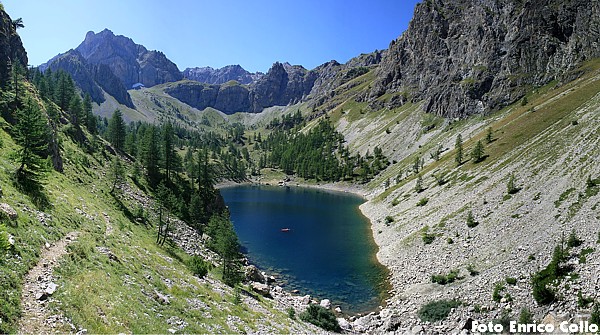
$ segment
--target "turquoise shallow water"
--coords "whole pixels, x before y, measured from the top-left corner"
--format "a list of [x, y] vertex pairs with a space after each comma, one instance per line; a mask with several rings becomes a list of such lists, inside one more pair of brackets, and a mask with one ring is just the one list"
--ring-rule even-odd
[[[372, 238], [369, 222], [360, 212], [358, 206], [365, 201], [357, 196], [345, 193], [297, 187], [253, 186], [246, 185], [221, 189], [221, 193], [230, 210], [233, 223], [245, 253], [251, 262], [261, 269], [279, 276], [278, 283], [282, 283], [287, 290], [297, 289], [303, 294], [309, 294], [320, 299], [327, 298], [335, 305], [340, 305], [345, 313], [356, 313], [369, 311], [381, 305], [386, 289], [386, 269], [376, 261], [375, 255], [377, 248]], [[289, 228], [290, 232], [281, 232], [282, 228]]]

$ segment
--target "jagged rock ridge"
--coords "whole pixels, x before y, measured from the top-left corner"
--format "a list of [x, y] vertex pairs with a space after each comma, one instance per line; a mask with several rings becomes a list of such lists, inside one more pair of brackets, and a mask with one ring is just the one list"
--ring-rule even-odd
[[186, 68], [183, 72], [183, 77], [187, 79], [194, 80], [202, 83], [213, 84], [223, 84], [229, 81], [234, 80], [242, 84], [250, 84], [261, 78], [264, 74], [260, 72], [252, 73], [244, 69], [239, 65], [229, 65], [222, 68], [214, 69], [211, 67], [204, 67]]
[[127, 91], [136, 83], [140, 83], [148, 87], [167, 82], [181, 80], [183, 76], [175, 64], [170, 61], [161, 51], [148, 51], [144, 46], [136, 44], [129, 38], [113, 34], [110, 30], [106, 29], [99, 33], [88, 32], [85, 39], [76, 49], [68, 51], [55, 57], [42, 66], [42, 70], [49, 68], [55, 70], [62, 69], [69, 73], [83, 92], [89, 93], [93, 100], [98, 103], [102, 103], [104, 99], [103, 91], [112, 96], [120, 103], [129, 107], [134, 108], [133, 103]]
[[581, 0], [563, 1], [553, 0], [531, 1], [487, 0], [427, 0], [417, 5], [413, 19], [404, 34], [392, 43], [378, 70], [378, 77], [370, 93], [372, 99], [388, 92], [405, 92], [414, 101], [425, 100], [424, 110], [447, 117], [463, 117], [500, 108], [521, 98], [528, 87], [544, 84], [554, 79], [572, 79], [567, 74], [584, 60], [600, 56], [600, 3]]

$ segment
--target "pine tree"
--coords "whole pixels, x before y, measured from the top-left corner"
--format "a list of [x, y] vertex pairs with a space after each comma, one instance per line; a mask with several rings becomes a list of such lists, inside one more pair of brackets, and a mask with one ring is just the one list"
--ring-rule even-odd
[[74, 94], [71, 98], [69, 102], [68, 109], [70, 120], [73, 125], [77, 127], [79, 127], [83, 112], [82, 100], [81, 99], [78, 94]]
[[492, 127], [488, 127], [487, 130], [486, 137], [485, 137], [487, 144], [488, 144], [492, 143], [493, 139]]
[[171, 179], [171, 173], [174, 167], [177, 157], [177, 153], [175, 152], [174, 133], [172, 124], [168, 121], [163, 128], [163, 141], [162, 145], [163, 151], [163, 158], [165, 173], [167, 184], [169, 184]]
[[212, 248], [221, 258], [223, 281], [228, 285], [232, 287], [241, 282], [242, 278], [241, 271], [241, 260], [240, 245], [230, 220], [223, 216], [215, 215], [209, 221], [208, 233], [213, 239], [211, 243]]
[[455, 146], [456, 151], [455, 160], [458, 166], [462, 164], [463, 156], [463, 152], [462, 135], [460, 134], [459, 133], [456, 139]]
[[17, 123], [15, 126], [15, 140], [21, 147], [17, 156], [19, 166], [16, 171], [16, 177], [19, 182], [33, 181], [37, 183], [48, 169], [45, 159], [47, 155], [48, 145], [49, 130], [46, 119], [36, 103], [29, 100], [26, 104], [24, 110], [17, 110]]
[[94, 135], [97, 134], [98, 129], [97, 128], [97, 119], [95, 115], [93, 114], [92, 109], [93, 111], [92, 101], [90, 95], [86, 93], [83, 100], [83, 110], [85, 126], [89, 129], [87, 130]]
[[125, 178], [124, 175], [124, 170], [119, 157], [115, 156], [112, 161], [110, 171], [110, 178], [113, 182], [112, 187], [110, 193], [114, 193], [114, 191], [117, 185], [123, 182]]
[[481, 140], [479, 140], [471, 152], [471, 158], [473, 159], [474, 163], [478, 163], [482, 161], [484, 158], [484, 148], [482, 143]]
[[113, 113], [108, 125], [108, 140], [113, 146], [116, 150], [122, 151], [124, 147], [125, 138], [126, 134], [126, 130], [121, 111], [117, 109]]
[[146, 177], [151, 187], [156, 187], [160, 181], [159, 159], [158, 142], [158, 133], [155, 125], [151, 125], [145, 129], [139, 150], [142, 162], [146, 169]]
[[418, 175], [418, 177], [416, 181], [415, 188], [415, 192], [418, 193], [422, 192], [424, 190], [423, 187], [423, 181], [421, 175]]

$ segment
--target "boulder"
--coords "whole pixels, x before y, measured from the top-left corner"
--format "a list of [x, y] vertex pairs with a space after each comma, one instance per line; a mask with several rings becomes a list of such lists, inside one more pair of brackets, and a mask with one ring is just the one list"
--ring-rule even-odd
[[348, 331], [352, 330], [352, 325], [344, 318], [337, 318], [337, 321], [340, 326], [342, 329], [343, 330]]
[[154, 299], [157, 301], [161, 304], [165, 305], [169, 305], [170, 303], [170, 299], [168, 295], [165, 295], [155, 290], [154, 292], [155, 294]]
[[55, 283], [53, 282], [49, 282], [45, 290], [44, 289], [44, 293], [48, 295], [49, 296], [53, 294], [55, 292], [58, 287], [59, 286]]
[[264, 275], [261, 273], [257, 267], [253, 265], [250, 265], [245, 268], [245, 277], [247, 281], [262, 283], [266, 282]]
[[331, 307], [331, 303], [329, 299], [324, 299], [320, 301], [320, 305], [325, 308], [328, 309], [332, 308]]
[[252, 282], [251, 285], [252, 289], [257, 293], [265, 297], [270, 297], [270, 289], [268, 285], [262, 283], [256, 282]]
[[17, 217], [17, 213], [9, 204], [5, 203], [1, 203], [0, 206], [0, 216], [7, 218], [11, 220], [15, 220]]

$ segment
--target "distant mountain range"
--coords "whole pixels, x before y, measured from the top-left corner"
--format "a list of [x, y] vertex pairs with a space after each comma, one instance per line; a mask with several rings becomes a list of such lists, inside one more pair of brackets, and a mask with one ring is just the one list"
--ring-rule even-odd
[[577, 75], [569, 72], [585, 60], [600, 56], [600, 40], [598, 16], [585, 9], [589, 2], [582, 0], [564, 1], [546, 0], [535, 5], [507, 0], [492, 1], [481, 6], [472, 6], [472, 0], [461, 0], [457, 3], [439, 0], [425, 2], [417, 6], [414, 17], [405, 33], [390, 44], [389, 49], [361, 55], [343, 64], [332, 61], [310, 70], [298, 65], [276, 62], [266, 74], [248, 72], [237, 64], [218, 69], [207, 67], [188, 68], [182, 72], [160, 51], [150, 51], [126, 37], [117, 35], [106, 29], [99, 33], [89, 32], [79, 46], [48, 61], [42, 68], [63, 69], [69, 72], [82, 90], [90, 94], [95, 102], [102, 103], [107, 93], [125, 106], [134, 107], [127, 90], [140, 83], [147, 87], [174, 81], [165, 92], [197, 109], [212, 107], [228, 114], [239, 112], [259, 112], [270, 106], [291, 104], [310, 99], [314, 107], [326, 104], [340, 85], [366, 70], [376, 70], [373, 83], [359, 99], [373, 104], [374, 109], [381, 107], [379, 98], [387, 93], [393, 94], [393, 99], [387, 102], [388, 107], [399, 106], [407, 102], [424, 101], [423, 110], [445, 117], [460, 118], [501, 108], [520, 99], [530, 86], [540, 86], [554, 79], [567, 80]]
[[[334, 61], [330, 62], [310, 71], [301, 66], [275, 62], [267, 73], [250, 73], [238, 65], [232, 65], [217, 69], [206, 67], [187, 68], [183, 72], [160, 51], [150, 51], [126, 37], [113, 34], [110, 30], [106, 29], [98, 33], [88, 32], [83, 42], [77, 47], [53, 58], [39, 68], [43, 71], [47, 69], [56, 70], [61, 69], [68, 72], [83, 92], [88, 93], [96, 103], [101, 104], [106, 100], [105, 94], [112, 96], [119, 103], [131, 108], [135, 108], [127, 90], [137, 87], [149, 87], [170, 82], [178, 83], [164, 90], [169, 94], [193, 107], [200, 109], [211, 107], [229, 114], [237, 112], [259, 112], [267, 107], [295, 103], [307, 97], [315, 87], [315, 83], [321, 84], [332, 76], [330, 72], [333, 66], [336, 74], [345, 67]], [[349, 63], [349, 67], [374, 65], [382, 57], [370, 57], [367, 65], [360, 62]]]

